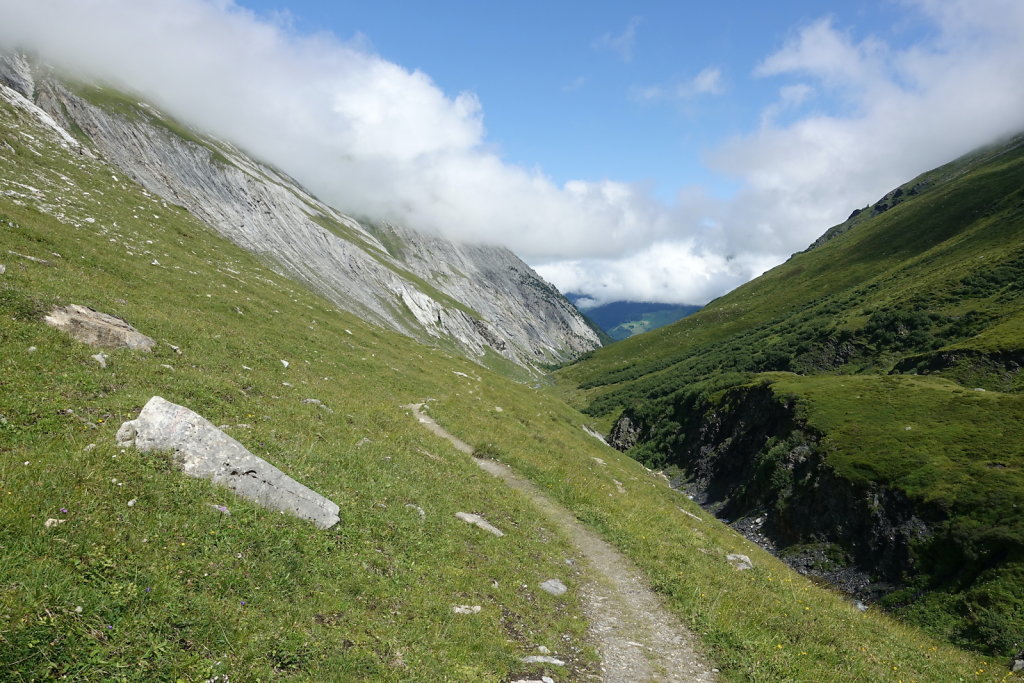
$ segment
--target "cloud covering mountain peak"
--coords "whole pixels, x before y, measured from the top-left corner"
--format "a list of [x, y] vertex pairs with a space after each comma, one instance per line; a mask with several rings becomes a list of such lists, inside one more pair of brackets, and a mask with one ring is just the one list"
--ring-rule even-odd
[[656, 198], [647, 186], [604, 178], [556, 183], [540, 169], [508, 163], [487, 136], [483, 104], [473, 92], [446, 93], [424, 72], [400, 66], [375, 53], [363, 39], [297, 31], [285, 17], [259, 15], [228, 0], [48, 0], [0, 0], [0, 47], [30, 49], [64, 70], [137, 92], [179, 119], [230, 141], [285, 170], [342, 211], [388, 220], [465, 241], [496, 243], [511, 247], [561, 288], [582, 291], [599, 300], [632, 299], [702, 304], [805, 246], [828, 227], [911, 176], [989, 140], [1024, 127], [1024, 85], [1017, 76], [1024, 66], [1024, 11], [1012, 0], [919, 1], [912, 6], [933, 30], [913, 43], [897, 46], [873, 35], [858, 41], [826, 18], [799, 28], [777, 51], [749, 67], [754, 77], [780, 81], [778, 95], [751, 129], [715, 147], [707, 159], [713, 169], [736, 180], [738, 191], [724, 200], [701, 188], [681, 188], [670, 205]]

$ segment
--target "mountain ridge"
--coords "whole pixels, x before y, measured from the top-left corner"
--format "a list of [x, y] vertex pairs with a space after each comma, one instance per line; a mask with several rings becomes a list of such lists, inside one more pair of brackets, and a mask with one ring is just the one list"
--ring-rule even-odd
[[335, 304], [362, 317], [427, 342], [436, 343], [485, 363], [516, 364], [531, 375], [539, 365], [562, 361], [600, 345], [597, 336], [562, 296], [507, 248], [457, 244], [397, 226], [377, 226], [376, 231], [408, 247], [394, 254], [370, 229], [316, 199], [290, 177], [251, 158], [232, 144], [196, 133], [147, 104], [105, 87], [66, 81], [18, 54], [0, 58], [0, 79], [31, 100], [90, 147], [156, 195], [195, 214], [225, 236], [328, 296]]

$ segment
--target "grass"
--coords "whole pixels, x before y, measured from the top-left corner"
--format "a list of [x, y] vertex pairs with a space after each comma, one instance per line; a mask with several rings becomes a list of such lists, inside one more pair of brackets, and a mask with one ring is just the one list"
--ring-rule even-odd
[[[583, 638], [584, 622], [574, 595], [553, 599], [536, 586], [553, 575], [574, 583], [565, 561], [574, 552], [526, 502], [424, 431], [401, 406], [451, 385], [454, 371], [479, 370], [465, 361], [443, 356], [335, 310], [215, 236], [183, 212], [168, 212], [138, 190], [121, 191], [104, 166], [69, 157], [49, 146], [44, 160], [29, 152], [1, 158], [5, 178], [34, 176], [44, 188], [46, 211], [4, 199], [1, 210], [12, 225], [1, 236], [7, 271], [0, 281], [0, 359], [0, 452], [0, 661], [8, 679], [27, 680], [65, 676], [80, 680], [205, 678], [222, 672], [245, 681], [292, 676], [310, 680], [495, 680], [538, 673], [517, 660], [543, 644], [567, 658], [580, 674], [594, 664]], [[185, 405], [222, 425], [249, 448], [341, 505], [343, 522], [328, 532], [258, 508], [209, 485], [170, 472], [164, 459], [114, 447], [114, 431], [154, 394]], [[41, 324], [40, 313], [58, 303], [80, 302], [125, 318], [161, 342], [154, 354], [112, 351], [105, 371], [90, 356], [96, 352]], [[477, 512], [510, 533], [496, 540], [455, 519], [458, 510]], [[7, 249], [52, 260], [53, 268], [8, 256]], [[451, 612], [457, 604], [480, 604], [481, 614], [466, 616]], [[3, 109], [5, 131], [30, 123]], [[334, 413], [300, 402], [309, 396], [321, 399]], [[47, 518], [67, 520], [48, 529]], [[80, 224], [60, 223], [53, 212]], [[229, 518], [210, 506], [229, 507]]]
[[[801, 425], [823, 436], [830, 466], [848, 483], [901, 490], [923, 507], [938, 502], [958, 521], [949, 525], [949, 548], [921, 557], [919, 576], [905, 578], [920, 609], [900, 607], [900, 613], [963, 643], [1008, 656], [1024, 645], [1024, 621], [991, 605], [1020, 605], [1020, 531], [1015, 511], [1024, 493], [1024, 482], [1019, 476], [1023, 375], [1019, 370], [1024, 354], [1020, 334], [1024, 317], [1024, 190], [1024, 144], [1019, 137], [956, 161], [906, 184], [899, 202], [890, 199], [829, 232], [829, 238], [676, 324], [617, 343], [557, 372], [560, 395], [604, 425], [624, 412], [641, 425], [642, 441], [631, 453], [649, 464], [672, 465], [689, 472], [704, 462], [691, 443], [730, 420], [758, 421], [763, 415], [737, 415], [727, 400], [729, 390], [760, 382], [764, 372], [789, 373], [770, 379], [784, 404], [786, 392], [799, 400]], [[767, 457], [756, 443], [747, 456], [751, 460]], [[962, 572], [947, 570], [965, 552]], [[1000, 590], [981, 589], [997, 576]], [[990, 544], [982, 553], [974, 540]]]
[[[9, 680], [205, 680], [221, 674], [239, 680], [503, 680], [550, 675], [578, 680], [598, 670], [585, 635], [572, 547], [525, 501], [419, 425], [401, 405], [423, 401], [445, 427], [525, 474], [639, 564], [671, 609], [697, 631], [726, 680], [1003, 680], [989, 663], [876, 613], [857, 613], [843, 597], [810, 583], [708, 516], [637, 463], [599, 443], [580, 428], [588, 419], [555, 397], [341, 312], [208, 231], [190, 216], [112, 178], [109, 167], [62, 150], [19, 112], [0, 105], [0, 128], [16, 153], [0, 152], [0, 253], [7, 268], [0, 280], [0, 664]], [[225, 429], [257, 454], [340, 504], [342, 521], [326, 533], [170, 471], [166, 458], [114, 447], [114, 434], [153, 394], [186, 405]], [[115, 350], [102, 370], [88, 349], [41, 323], [41, 314], [57, 303], [81, 303], [124, 318], [160, 343], [151, 355]], [[569, 662], [569, 672], [519, 664], [541, 644]], [[457, 510], [480, 513], [508, 534], [496, 539], [454, 518]], [[539, 582], [556, 576], [571, 587], [560, 599], [536, 589]], [[737, 573], [723, 559], [731, 551], [750, 555], [756, 569]], [[476, 616], [453, 614], [459, 604], [481, 604]], [[49, 260], [51, 267], [10, 255], [8, 250]], [[301, 402], [315, 397], [334, 412]], [[30, 179], [38, 195], [15, 183]]]

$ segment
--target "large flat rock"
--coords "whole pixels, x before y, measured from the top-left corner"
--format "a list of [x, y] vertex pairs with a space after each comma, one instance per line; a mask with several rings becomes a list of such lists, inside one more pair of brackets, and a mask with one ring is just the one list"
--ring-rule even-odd
[[154, 395], [145, 406], [137, 419], [123, 423], [117, 433], [118, 445], [133, 446], [142, 451], [174, 451], [173, 462], [186, 475], [210, 480], [224, 486], [266, 508], [283, 511], [311, 521], [321, 529], [328, 529], [339, 521], [339, 508], [336, 504], [286, 475], [277, 468], [251, 453], [240, 443], [191, 410]]
[[124, 320], [81, 305], [72, 304], [55, 308], [43, 319], [48, 325], [64, 331], [76, 340], [93, 346], [107, 348], [126, 348], [149, 352], [155, 347], [156, 343], [153, 339], [141, 333]]

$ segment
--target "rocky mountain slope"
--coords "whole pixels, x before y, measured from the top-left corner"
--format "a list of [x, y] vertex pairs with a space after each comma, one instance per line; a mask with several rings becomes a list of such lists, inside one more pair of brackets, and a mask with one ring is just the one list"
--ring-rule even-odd
[[1024, 647], [1024, 354], [1024, 136], [980, 150], [911, 181], [827, 232], [811, 248], [678, 323], [603, 349], [560, 373], [589, 413], [613, 427], [610, 441], [649, 466], [674, 469], [679, 486], [737, 528], [810, 574], [817, 574], [959, 643], [1008, 654]]
[[285, 174], [252, 158], [229, 143], [202, 135], [133, 97], [105, 87], [66, 80], [18, 55], [0, 58], [0, 81], [42, 109], [80, 144], [82, 151], [102, 157], [126, 176], [166, 202], [169, 209], [181, 206], [236, 244], [260, 256], [276, 270], [301, 280], [341, 308], [372, 322], [493, 365], [511, 362], [526, 368], [567, 359], [600, 345], [597, 335], [563, 297], [510, 251], [502, 248], [459, 244], [392, 225], [365, 225], [319, 201]]

